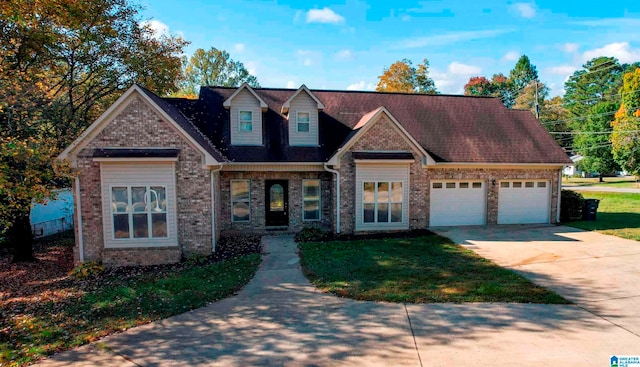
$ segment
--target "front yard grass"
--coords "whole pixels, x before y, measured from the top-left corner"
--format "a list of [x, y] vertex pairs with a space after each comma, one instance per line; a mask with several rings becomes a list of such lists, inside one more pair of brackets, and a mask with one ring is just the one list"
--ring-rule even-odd
[[392, 238], [376, 240], [364, 240], [300, 243], [303, 269], [314, 285], [323, 291], [358, 300], [419, 303], [436, 302], [503, 302], [564, 304], [568, 302], [557, 294], [536, 285], [512, 271], [505, 269], [465, 248], [452, 243], [449, 239], [434, 234], [415, 238]]
[[578, 178], [571, 177], [562, 179], [562, 185], [567, 187], [576, 186], [583, 186], [604, 187], [627, 188], [640, 188], [640, 181], [636, 181], [636, 179], [632, 176], [628, 176], [624, 177], [604, 177], [603, 180], [605, 182], [599, 182], [599, 178], [584, 178], [576, 177]]
[[594, 230], [603, 233], [633, 240], [640, 241], [640, 194], [632, 193], [589, 192], [579, 192], [587, 199], [596, 199], [600, 200], [597, 214], [596, 221], [585, 221], [569, 222], [564, 224], [573, 227], [588, 230]]
[[225, 259], [198, 258], [179, 264], [163, 266], [110, 269], [101, 274], [82, 280], [71, 279], [67, 273], [71, 266], [69, 262], [69, 239], [54, 238], [52, 242], [44, 245], [35, 252], [39, 262], [23, 264], [10, 264], [7, 256], [0, 257], [0, 276], [2, 280], [0, 287], [0, 366], [23, 366], [44, 356], [91, 342], [103, 336], [132, 327], [185, 312], [233, 294], [251, 279], [260, 262], [260, 253], [237, 254]]

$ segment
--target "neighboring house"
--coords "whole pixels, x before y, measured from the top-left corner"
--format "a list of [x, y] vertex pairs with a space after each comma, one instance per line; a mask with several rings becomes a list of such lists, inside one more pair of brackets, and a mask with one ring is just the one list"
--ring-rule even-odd
[[35, 238], [43, 237], [62, 232], [72, 229], [74, 224], [73, 219], [74, 206], [73, 201], [73, 194], [71, 189], [63, 189], [56, 192], [57, 197], [53, 200], [49, 199], [46, 203], [39, 203], [33, 204], [30, 214], [30, 220], [33, 234]]
[[98, 260], [108, 265], [172, 263], [187, 255], [212, 253], [221, 233], [269, 233], [273, 231], [296, 232], [307, 226], [319, 226], [336, 233], [409, 230], [440, 226], [557, 222], [559, 202], [558, 191], [563, 166], [572, 162], [540, 123], [527, 111], [509, 110], [496, 98], [319, 90], [252, 88], [245, 84], [238, 88], [203, 87], [197, 100], [162, 98], [135, 84], [58, 157], [70, 160], [77, 174], [74, 184], [76, 203], [77, 260]]
[[570, 177], [576, 174], [582, 174], [583, 172], [579, 169], [577, 167], [577, 163], [581, 161], [581, 160], [585, 158], [581, 155], [573, 155], [569, 158], [572, 162], [572, 164], [567, 166], [563, 169], [563, 174]]

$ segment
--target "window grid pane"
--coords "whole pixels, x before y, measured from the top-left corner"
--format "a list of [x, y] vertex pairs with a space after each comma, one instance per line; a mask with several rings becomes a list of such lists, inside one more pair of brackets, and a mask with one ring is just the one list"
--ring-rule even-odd
[[303, 180], [303, 220], [320, 220], [320, 180]]
[[402, 222], [403, 198], [403, 182], [363, 182], [363, 223], [397, 223]]
[[168, 237], [167, 225], [167, 206], [166, 187], [162, 186], [122, 186], [122, 187], [111, 187], [112, 199], [112, 220], [113, 238], [117, 239], [144, 238], [164, 238]]
[[232, 180], [231, 182], [232, 222], [246, 222], [250, 221], [250, 180]]
[[248, 132], [252, 131], [252, 111], [239, 111], [239, 122], [240, 130]]

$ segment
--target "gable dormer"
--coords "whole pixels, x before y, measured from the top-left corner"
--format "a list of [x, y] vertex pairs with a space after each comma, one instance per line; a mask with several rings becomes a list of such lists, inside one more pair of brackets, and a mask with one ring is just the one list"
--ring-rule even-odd
[[289, 146], [318, 146], [319, 122], [318, 112], [324, 109], [324, 105], [304, 84], [282, 105], [282, 113], [287, 115], [288, 118]]
[[223, 102], [223, 106], [230, 110], [230, 136], [232, 145], [258, 146], [263, 145], [263, 136], [262, 131], [263, 127], [262, 118], [262, 112], [266, 111], [268, 106], [247, 83], [243, 83], [232, 95]]

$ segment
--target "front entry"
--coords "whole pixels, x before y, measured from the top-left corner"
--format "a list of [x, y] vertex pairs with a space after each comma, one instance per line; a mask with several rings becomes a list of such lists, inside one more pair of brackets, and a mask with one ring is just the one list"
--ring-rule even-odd
[[265, 187], [265, 192], [266, 196], [265, 200], [266, 206], [265, 211], [266, 219], [265, 217], [266, 226], [288, 226], [288, 181], [284, 180], [266, 180]]

